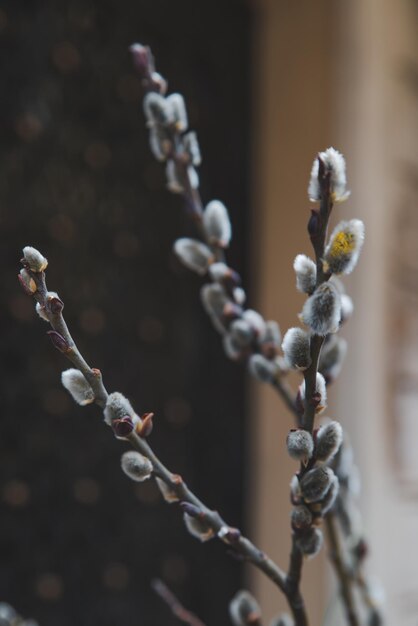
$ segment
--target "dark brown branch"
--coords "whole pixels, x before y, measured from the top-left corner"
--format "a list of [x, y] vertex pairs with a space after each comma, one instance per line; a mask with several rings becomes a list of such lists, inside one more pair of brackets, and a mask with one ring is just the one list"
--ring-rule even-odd
[[185, 608], [174, 594], [165, 584], [161, 579], [154, 579], [151, 584], [152, 588], [167, 605], [175, 617], [176, 617], [181, 621], [189, 626], [205, 626], [205, 624], [194, 614]]

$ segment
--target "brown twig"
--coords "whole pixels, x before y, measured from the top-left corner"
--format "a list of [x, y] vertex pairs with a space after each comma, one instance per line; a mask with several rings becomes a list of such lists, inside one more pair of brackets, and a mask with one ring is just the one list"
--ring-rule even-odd
[[151, 587], [166, 604], [169, 608], [174, 616], [178, 618], [181, 621], [189, 626], [206, 626], [198, 617], [183, 606], [174, 594], [165, 584], [161, 579], [154, 579], [151, 583]]

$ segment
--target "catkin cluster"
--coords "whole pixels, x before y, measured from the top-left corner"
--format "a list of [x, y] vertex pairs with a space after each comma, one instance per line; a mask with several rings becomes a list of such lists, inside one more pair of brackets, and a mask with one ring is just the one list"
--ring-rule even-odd
[[337, 497], [339, 489], [339, 482], [336, 475], [329, 465], [341, 446], [343, 435], [342, 429], [339, 423], [335, 421], [330, 421], [322, 426], [312, 435], [304, 429], [295, 429], [290, 431], [287, 438], [287, 448], [290, 456], [295, 459], [300, 460], [302, 464], [302, 470], [293, 476], [291, 483], [291, 501], [293, 505], [291, 516], [292, 528], [296, 535], [299, 548], [307, 556], [314, 556], [320, 550], [322, 543], [322, 532], [318, 527], [323, 516], [332, 509]]

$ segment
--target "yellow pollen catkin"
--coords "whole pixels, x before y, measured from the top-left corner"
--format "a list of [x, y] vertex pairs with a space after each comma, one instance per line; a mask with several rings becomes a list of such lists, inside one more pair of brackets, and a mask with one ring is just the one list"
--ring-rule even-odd
[[335, 237], [330, 250], [329, 255], [334, 258], [339, 256], [348, 254], [354, 250], [355, 246], [355, 239], [352, 233], [348, 233], [341, 230]]

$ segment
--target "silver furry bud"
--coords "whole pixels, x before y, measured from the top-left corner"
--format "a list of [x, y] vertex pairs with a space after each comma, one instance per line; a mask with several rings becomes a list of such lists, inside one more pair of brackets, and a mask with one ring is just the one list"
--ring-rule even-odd
[[165, 125], [169, 123], [169, 107], [167, 106], [167, 102], [165, 98], [156, 92], [149, 92], [144, 96], [143, 105], [144, 112], [148, 125], [150, 126], [157, 124]]
[[248, 626], [261, 618], [261, 610], [255, 598], [247, 591], [241, 590], [232, 599], [229, 606], [229, 611], [232, 622], [234, 626]]
[[110, 426], [114, 420], [122, 419], [128, 415], [132, 420], [135, 416], [135, 412], [130, 402], [124, 395], [119, 392], [114, 392], [109, 394], [104, 411], [105, 422]]
[[[326, 382], [323, 375], [317, 372], [316, 378], [315, 393], [318, 396], [315, 399], [316, 403], [316, 407], [315, 412], [318, 414], [322, 412], [326, 408], [327, 404], [327, 393]], [[299, 388], [300, 399], [303, 403], [305, 400], [305, 381], [304, 379]]]
[[236, 340], [232, 334], [228, 332], [228, 333], [224, 334], [223, 339], [223, 346], [226, 356], [230, 359], [235, 361], [240, 359], [243, 355], [243, 348]]
[[293, 507], [291, 514], [291, 522], [293, 527], [297, 529], [305, 529], [311, 526], [312, 522], [312, 514], [306, 506], [302, 505], [298, 505]]
[[70, 368], [62, 372], [61, 377], [61, 381], [65, 389], [70, 393], [73, 398], [79, 405], [84, 406], [90, 404], [96, 399], [92, 388], [80, 370], [74, 368]]
[[175, 241], [173, 248], [176, 255], [185, 266], [203, 276], [208, 270], [209, 266], [213, 259], [213, 255], [208, 246], [197, 240], [189, 238], [180, 238]]
[[340, 424], [336, 421], [332, 421], [320, 427], [317, 434], [315, 445], [315, 457], [318, 461], [325, 462], [329, 462], [335, 455], [338, 451], [343, 441], [343, 430]]
[[169, 117], [169, 123], [175, 125], [177, 131], [182, 132], [187, 131], [188, 124], [188, 120], [186, 108], [184, 99], [182, 95], [178, 93], [173, 93], [166, 98], [166, 104]]
[[184, 148], [190, 159], [191, 164], [196, 167], [200, 165], [202, 160], [201, 155], [200, 149], [196, 133], [192, 131], [183, 136], [183, 142]]
[[254, 354], [249, 358], [248, 365], [250, 373], [256, 378], [262, 382], [273, 384], [276, 381], [280, 370], [279, 366], [277, 362], [273, 360], [269, 360], [263, 356], [259, 354]]
[[121, 458], [121, 465], [122, 469], [127, 476], [133, 480], [138, 482], [142, 482], [150, 478], [153, 468], [151, 461], [137, 451], [132, 450], [124, 453]]
[[338, 478], [335, 474], [332, 479], [330, 487], [327, 493], [321, 503], [321, 514], [324, 515], [330, 511], [334, 505], [339, 492], [339, 482]]
[[319, 372], [324, 376], [325, 380], [331, 382], [337, 378], [341, 370], [347, 350], [347, 341], [343, 338], [333, 334], [327, 340], [323, 346], [320, 357], [318, 368]]
[[209, 242], [214, 245], [224, 248], [228, 247], [231, 239], [232, 232], [231, 225], [227, 209], [223, 203], [217, 200], [212, 200], [206, 207], [203, 214], [203, 225]]
[[311, 329], [313, 333], [322, 336], [336, 332], [339, 327], [341, 319], [341, 298], [335, 286], [330, 283], [322, 283], [315, 291], [305, 302], [300, 318]]
[[321, 530], [317, 528], [312, 528], [306, 533], [304, 533], [297, 538], [297, 544], [299, 548], [305, 556], [314, 557], [320, 550], [322, 546], [323, 542], [323, 535]]
[[310, 470], [305, 474], [303, 476], [300, 482], [301, 491], [303, 497], [306, 502], [311, 503], [317, 502], [323, 499], [331, 485], [334, 474], [330, 468], [325, 466], [319, 466]]
[[308, 368], [311, 364], [310, 349], [310, 338], [307, 332], [300, 328], [296, 327], [289, 329], [284, 336], [282, 344], [282, 348], [285, 360], [288, 366], [293, 369], [304, 370]]
[[303, 254], [298, 254], [295, 259], [293, 265], [296, 276], [296, 286], [298, 291], [311, 295], [315, 289], [317, 273], [316, 269], [316, 265], [312, 259]]
[[48, 262], [46, 258], [35, 248], [30, 246], [23, 247], [23, 257], [25, 262], [31, 271], [38, 273], [43, 271], [48, 267]]
[[314, 446], [312, 435], [308, 431], [301, 429], [291, 430], [287, 437], [287, 449], [290, 456], [297, 460], [306, 460], [312, 457]]
[[[344, 156], [334, 148], [330, 147], [326, 151], [320, 152], [318, 156], [324, 164], [325, 170], [330, 172], [330, 192], [333, 202], [341, 202], [345, 200], [349, 197], [350, 193], [346, 188], [346, 168]], [[308, 190], [308, 195], [311, 201], [318, 202], [321, 200], [321, 189], [318, 178], [319, 170], [319, 165], [318, 158], [314, 158]]]

